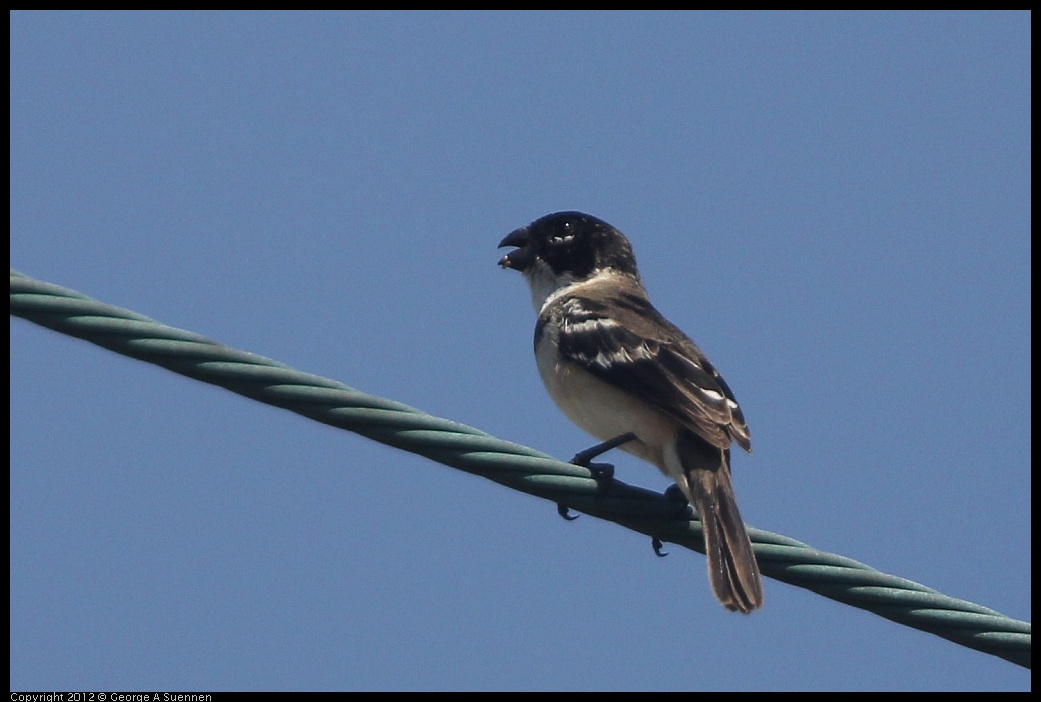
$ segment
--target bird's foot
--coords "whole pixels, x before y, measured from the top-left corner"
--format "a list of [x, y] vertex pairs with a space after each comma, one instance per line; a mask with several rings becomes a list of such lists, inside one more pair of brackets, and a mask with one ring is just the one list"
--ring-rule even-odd
[[664, 491], [664, 497], [676, 506], [677, 516], [684, 515], [690, 503], [677, 484], [673, 484]]
[[613, 478], [614, 472], [614, 465], [607, 463], [592, 463], [593, 459], [610, 450], [636, 439], [636, 435], [630, 431], [575, 454], [571, 461], [572, 464], [588, 468], [598, 480], [609, 480]]

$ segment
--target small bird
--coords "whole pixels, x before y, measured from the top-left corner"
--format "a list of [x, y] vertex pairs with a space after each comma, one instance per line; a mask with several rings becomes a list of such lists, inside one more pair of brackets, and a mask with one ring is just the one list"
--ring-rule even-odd
[[631, 243], [618, 229], [593, 216], [573, 210], [547, 215], [509, 233], [498, 247], [516, 247], [499, 261], [500, 266], [522, 272], [530, 287], [533, 306], [538, 314], [534, 337], [536, 363], [543, 383], [560, 410], [577, 425], [599, 439], [647, 461], [671, 478], [696, 510], [703, 525], [709, 580], [715, 596], [728, 610], [748, 613], [763, 605], [763, 593], [760, 572], [736, 502], [730, 472], [730, 446], [733, 441], [750, 452], [750, 435], [742, 412], [727, 383], [699, 349], [682, 331], [663, 317], [651, 304], [639, 275]]

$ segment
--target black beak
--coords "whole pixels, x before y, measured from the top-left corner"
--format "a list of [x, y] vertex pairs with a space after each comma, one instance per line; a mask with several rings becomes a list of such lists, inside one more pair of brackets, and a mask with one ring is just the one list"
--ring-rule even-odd
[[512, 268], [519, 271], [523, 271], [530, 266], [534, 259], [534, 255], [530, 247], [530, 234], [527, 227], [521, 227], [511, 232], [499, 243], [498, 248], [512, 246], [517, 248], [500, 259], [498, 263], [502, 268]]

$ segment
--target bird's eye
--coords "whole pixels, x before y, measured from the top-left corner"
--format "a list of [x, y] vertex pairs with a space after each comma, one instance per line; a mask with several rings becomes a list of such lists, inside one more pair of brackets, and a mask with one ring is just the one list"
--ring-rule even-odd
[[562, 229], [560, 232], [553, 237], [554, 241], [563, 243], [573, 238], [573, 222], [569, 220], [566, 220], [561, 223]]

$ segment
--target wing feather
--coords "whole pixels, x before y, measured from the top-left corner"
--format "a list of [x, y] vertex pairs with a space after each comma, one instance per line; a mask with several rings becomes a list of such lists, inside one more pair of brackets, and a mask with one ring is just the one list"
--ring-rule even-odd
[[563, 357], [609, 383], [647, 402], [719, 448], [726, 450], [734, 440], [746, 450], [750, 449], [750, 435], [741, 410], [728, 385], [696, 345], [657, 311], [644, 295], [628, 291], [606, 292], [610, 297], [575, 294], [557, 300], [543, 313], [554, 316], [559, 330], [559, 352]]

